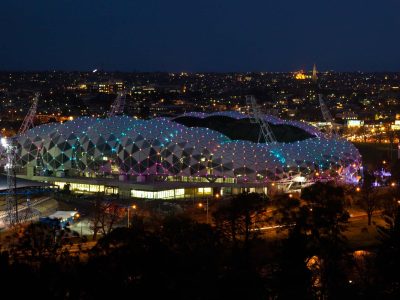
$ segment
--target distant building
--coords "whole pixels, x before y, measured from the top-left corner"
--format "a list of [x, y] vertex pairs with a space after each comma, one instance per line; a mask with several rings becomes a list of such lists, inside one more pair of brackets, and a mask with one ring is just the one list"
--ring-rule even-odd
[[352, 111], [344, 111], [344, 112], [336, 114], [336, 118], [341, 119], [345, 121], [350, 120], [357, 120], [359, 115]]
[[126, 88], [124, 82], [120, 81], [109, 81], [107, 82], [99, 82], [88, 83], [80, 85], [80, 87], [84, 87], [84, 89], [94, 93], [115, 94], [120, 91], [122, 91]]
[[364, 125], [364, 122], [360, 120], [349, 119], [348, 121], [347, 119], [347, 127], [360, 127]]

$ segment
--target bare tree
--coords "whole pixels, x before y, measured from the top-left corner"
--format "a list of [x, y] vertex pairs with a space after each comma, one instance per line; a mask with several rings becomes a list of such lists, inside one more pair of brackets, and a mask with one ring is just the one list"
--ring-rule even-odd
[[97, 195], [95, 199], [93, 214], [90, 219], [90, 228], [93, 232], [93, 240], [96, 240], [97, 238], [97, 234], [99, 233], [100, 227], [100, 221], [102, 213], [102, 208], [101, 203], [102, 199], [101, 199], [100, 195]]
[[93, 213], [94, 213], [91, 219], [91, 226], [90, 226], [93, 231], [93, 239], [96, 240], [98, 233], [105, 235], [110, 233], [118, 222], [120, 222], [125, 216], [126, 209], [111, 201], [106, 201], [102, 199], [99, 195], [95, 200], [94, 208]]
[[101, 206], [101, 211], [102, 213], [99, 221], [100, 227], [100, 232], [104, 235], [109, 234], [113, 229], [116, 224], [124, 218], [125, 214], [125, 208], [121, 207], [117, 204], [112, 202], [103, 202]]

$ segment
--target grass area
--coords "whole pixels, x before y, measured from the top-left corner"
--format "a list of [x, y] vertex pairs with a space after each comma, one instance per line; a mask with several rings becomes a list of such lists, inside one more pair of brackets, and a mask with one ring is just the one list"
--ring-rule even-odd
[[353, 220], [349, 223], [348, 230], [344, 234], [348, 240], [349, 244], [352, 249], [365, 249], [374, 247], [379, 245], [379, 235], [377, 231], [377, 225], [385, 226], [384, 220], [379, 216], [373, 216], [372, 225], [368, 226], [366, 217], [355, 220]]

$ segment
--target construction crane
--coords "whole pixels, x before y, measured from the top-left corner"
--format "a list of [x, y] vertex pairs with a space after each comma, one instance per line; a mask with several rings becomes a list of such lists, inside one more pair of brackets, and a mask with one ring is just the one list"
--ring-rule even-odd
[[258, 143], [260, 143], [262, 139], [265, 143], [274, 143], [277, 141], [275, 136], [269, 125], [265, 120], [256, 101], [255, 97], [251, 95], [247, 95], [246, 98], [246, 104], [248, 108], [248, 112], [250, 119], [251, 123], [256, 124], [260, 126], [258, 141]]
[[126, 98], [126, 91], [119, 91], [116, 98], [111, 106], [111, 108], [107, 115], [108, 118], [118, 115], [119, 115], [123, 114], [125, 106]]
[[18, 132], [18, 134], [22, 134], [26, 132], [29, 129], [34, 127], [34, 119], [37, 112], [38, 103], [40, 94], [39, 93], [35, 93], [35, 97], [33, 98], [33, 102], [21, 126]]

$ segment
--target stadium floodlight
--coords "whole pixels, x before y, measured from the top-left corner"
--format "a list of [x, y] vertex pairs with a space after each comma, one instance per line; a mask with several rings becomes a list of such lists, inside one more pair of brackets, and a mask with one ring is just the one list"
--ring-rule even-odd
[[1, 140], [1, 145], [5, 148], [7, 148], [9, 146], [8, 142], [6, 138], [2, 137]]

